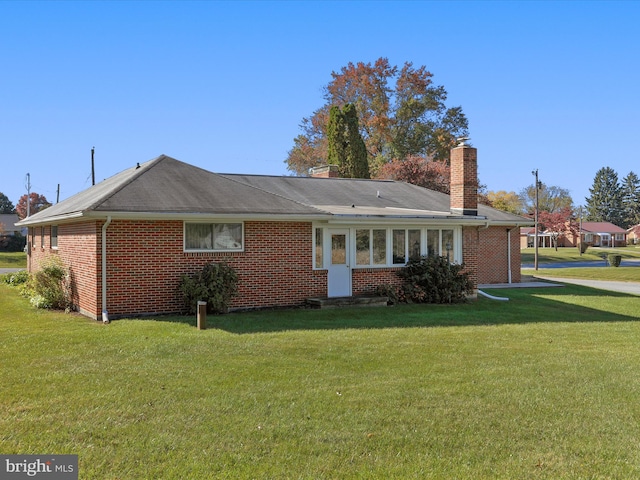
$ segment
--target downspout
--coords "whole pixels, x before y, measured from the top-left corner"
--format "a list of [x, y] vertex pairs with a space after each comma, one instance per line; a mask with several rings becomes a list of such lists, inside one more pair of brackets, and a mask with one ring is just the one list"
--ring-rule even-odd
[[512, 228], [508, 228], [507, 230], [508, 238], [508, 269], [508, 283], [511, 284], [512, 282], [512, 277], [511, 256], [511, 232]]
[[102, 229], [102, 319], [103, 323], [108, 324], [109, 322], [107, 307], [107, 250], [106, 246], [107, 234], [107, 229], [111, 222], [111, 216], [107, 216], [107, 221], [103, 224]]

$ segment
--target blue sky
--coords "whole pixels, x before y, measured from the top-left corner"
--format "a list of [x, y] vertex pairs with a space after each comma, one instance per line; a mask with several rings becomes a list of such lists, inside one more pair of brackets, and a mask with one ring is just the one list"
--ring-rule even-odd
[[302, 120], [323, 104], [322, 89], [347, 62], [372, 62], [383, 56], [396, 66], [408, 61], [427, 67], [434, 75], [434, 83], [446, 87], [449, 106], [461, 106], [469, 119], [471, 143], [478, 148], [480, 181], [490, 190], [518, 191], [533, 183], [532, 170], [538, 168], [541, 182], [568, 189], [576, 205], [583, 204], [598, 169], [609, 165], [621, 179], [631, 171], [640, 174], [637, 140], [640, 105], [640, 2], [393, 1], [179, 2], [71, 2], [1, 1], [0, 12], [0, 190], [15, 204], [25, 191], [25, 176], [30, 172], [32, 189], [55, 203], [58, 183], [61, 201], [91, 185], [91, 148], [95, 146], [96, 182], [163, 153], [214, 172], [287, 175], [285, 159]]

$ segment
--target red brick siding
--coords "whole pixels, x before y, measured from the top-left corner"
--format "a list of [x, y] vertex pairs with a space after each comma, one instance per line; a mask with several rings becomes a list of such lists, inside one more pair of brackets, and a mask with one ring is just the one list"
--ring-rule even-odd
[[396, 273], [400, 269], [397, 267], [393, 268], [364, 268], [352, 270], [352, 293], [354, 296], [365, 295], [375, 295], [377, 286], [385, 284], [395, 285], [399, 286], [402, 282]]
[[184, 309], [178, 290], [181, 275], [195, 273], [207, 262], [226, 262], [235, 269], [238, 275], [238, 294], [232, 302], [231, 308], [301, 305], [308, 296], [326, 296], [326, 272], [313, 272], [312, 267], [312, 228], [310, 223], [282, 222], [245, 222], [245, 251], [225, 253], [183, 253], [183, 221], [129, 221], [115, 220], [108, 228], [108, 296], [107, 305], [110, 316], [133, 314], [166, 313], [178, 312]]
[[451, 209], [467, 210], [477, 210], [477, 149], [470, 147], [458, 147], [451, 150], [450, 195], [450, 205]]
[[42, 261], [51, 255], [58, 255], [70, 270], [72, 289], [72, 302], [75, 308], [79, 310], [84, 314], [95, 318], [99, 313], [98, 297], [101, 287], [101, 280], [98, 273], [99, 255], [99, 237], [100, 227], [97, 222], [85, 222], [73, 224], [58, 225], [58, 249], [51, 249], [50, 244], [51, 226], [45, 226], [45, 247], [41, 249], [41, 227], [35, 227], [35, 245], [31, 245], [31, 253], [28, 264], [30, 273], [38, 270]]
[[[492, 227], [479, 230], [479, 251], [481, 252], [478, 259], [478, 283], [484, 284], [499, 283], [506, 283], [509, 281], [508, 270], [508, 249], [507, 242], [508, 236], [507, 227]], [[519, 231], [516, 227], [511, 230], [511, 281], [518, 284], [521, 280], [520, 264], [521, 264]]]
[[479, 254], [478, 231], [477, 227], [463, 227], [462, 232], [462, 252], [463, 256], [462, 261], [465, 267], [464, 271], [469, 274], [469, 278], [472, 283], [473, 289], [477, 288], [478, 282], [478, 260]]

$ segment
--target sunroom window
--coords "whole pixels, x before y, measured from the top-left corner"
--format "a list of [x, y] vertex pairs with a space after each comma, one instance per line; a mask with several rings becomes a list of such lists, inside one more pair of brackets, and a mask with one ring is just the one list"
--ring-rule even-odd
[[241, 251], [243, 248], [243, 223], [185, 223], [184, 242], [185, 251]]

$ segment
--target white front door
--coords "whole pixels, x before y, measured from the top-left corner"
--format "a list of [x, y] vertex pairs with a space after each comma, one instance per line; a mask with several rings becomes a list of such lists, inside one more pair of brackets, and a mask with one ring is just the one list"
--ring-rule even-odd
[[328, 273], [328, 297], [340, 297], [351, 296], [351, 272], [350, 268], [349, 233], [349, 229], [329, 229], [330, 255]]

